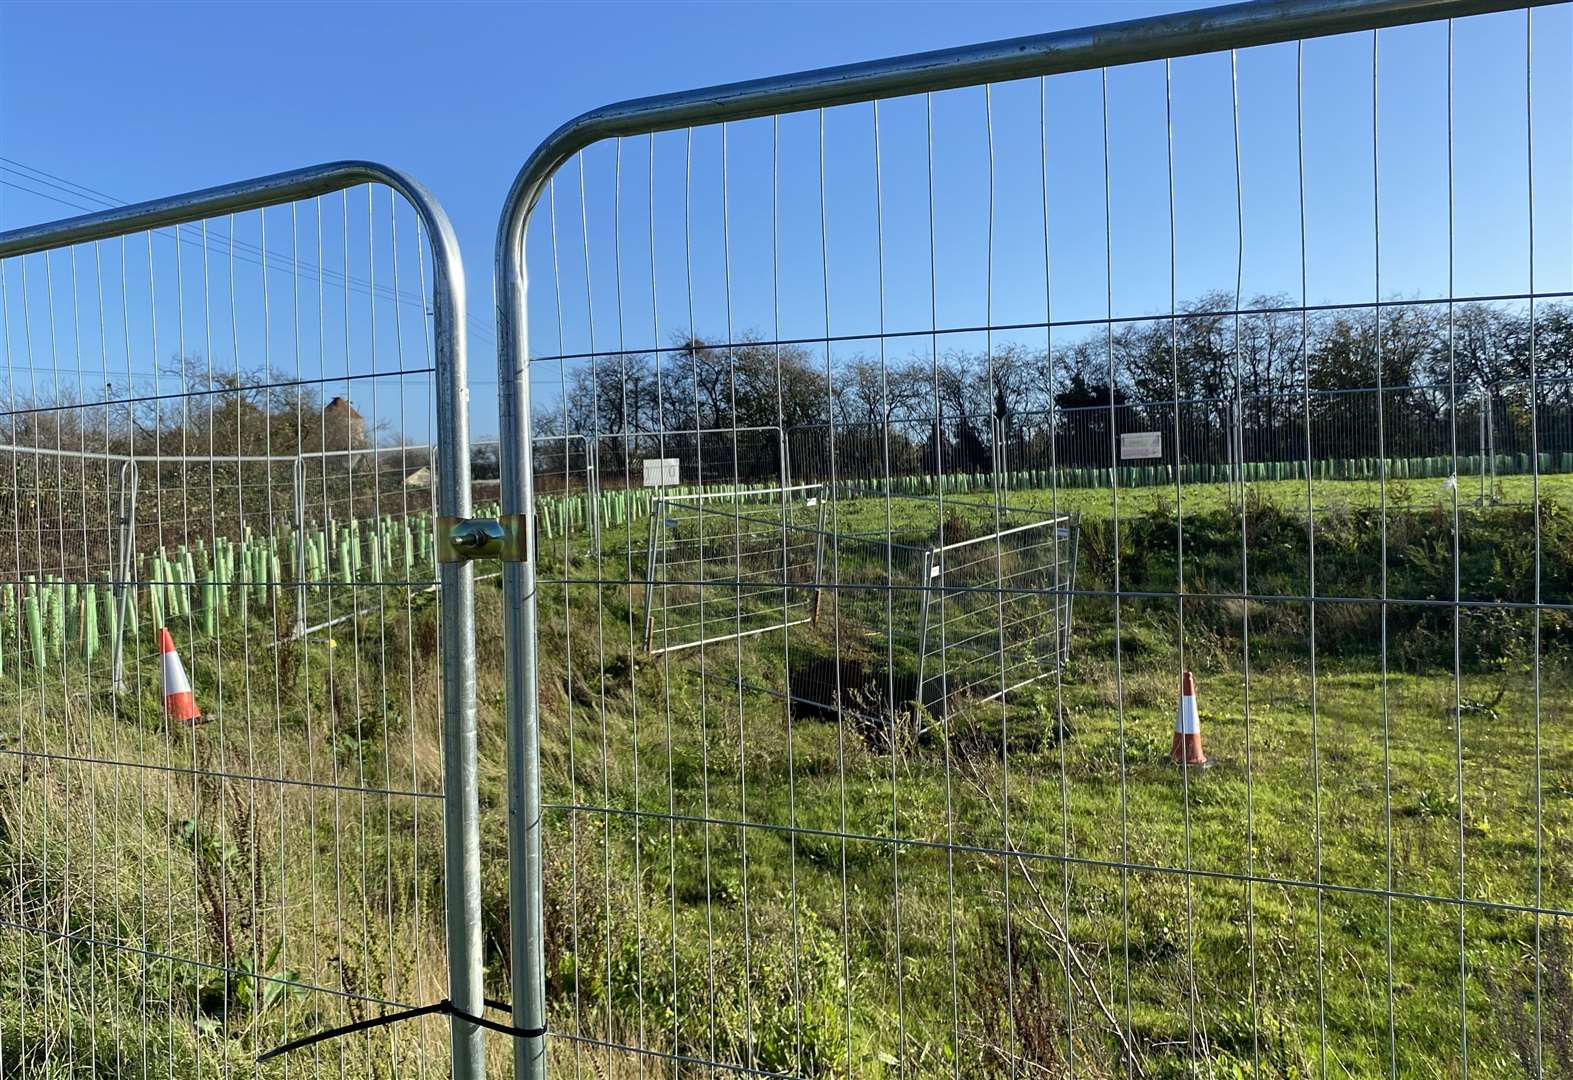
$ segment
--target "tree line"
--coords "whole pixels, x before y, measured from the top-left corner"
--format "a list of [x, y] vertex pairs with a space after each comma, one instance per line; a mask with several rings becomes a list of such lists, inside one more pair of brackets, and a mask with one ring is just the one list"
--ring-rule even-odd
[[1307, 456], [1307, 428], [1312, 456], [1447, 455], [1456, 432], [1460, 454], [1475, 453], [1488, 418], [1497, 453], [1523, 452], [1528, 447], [1532, 372], [1539, 380], [1537, 445], [1544, 453], [1573, 451], [1573, 306], [1549, 302], [1536, 305], [1533, 323], [1523, 306], [1394, 304], [1371, 308], [1301, 311], [1284, 296], [1257, 297], [1236, 314], [1232, 294], [1214, 292], [1194, 299], [1176, 316], [1055, 330], [1052, 352], [1011, 341], [986, 350], [933, 348], [929, 337], [897, 339], [913, 345], [904, 355], [827, 360], [823, 347], [745, 339], [728, 345], [681, 339], [665, 350], [603, 356], [571, 377], [560, 396], [537, 404], [536, 432], [608, 435], [779, 427], [790, 433], [796, 475], [828, 452], [832, 427], [844, 472], [870, 455], [896, 454], [904, 468], [934, 469], [937, 452], [946, 470], [986, 470], [996, 449], [1051, 441], [1060, 465], [1107, 465], [1117, 433], [1163, 430], [1166, 460], [1227, 461], [1233, 431], [1247, 460], [1288, 460]]

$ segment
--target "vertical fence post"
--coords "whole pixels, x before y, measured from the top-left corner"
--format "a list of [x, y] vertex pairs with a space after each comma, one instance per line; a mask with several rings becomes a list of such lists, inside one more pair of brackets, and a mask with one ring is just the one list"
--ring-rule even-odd
[[810, 620], [813, 624], [818, 625], [822, 605], [823, 589], [821, 585], [823, 578], [824, 554], [828, 500], [825, 486], [821, 485], [816, 501], [817, 505], [813, 585]]
[[586, 448], [586, 512], [588, 516], [588, 524], [592, 535], [593, 553], [598, 557], [601, 551], [602, 533], [599, 480], [596, 457], [597, 443], [592, 436], [581, 436]]
[[920, 574], [918, 633], [917, 650], [918, 666], [913, 694], [914, 731], [917, 732], [923, 705], [923, 688], [925, 680], [930, 606], [930, 592], [934, 570], [935, 551], [930, 547], [924, 551]]
[[1477, 468], [1479, 487], [1477, 499], [1477, 506], [1486, 506], [1487, 442], [1486, 428], [1487, 424], [1487, 410], [1489, 399], [1486, 389], [1482, 384], [1480, 391], [1480, 401], [1478, 421], [1478, 459]]
[[292, 468], [293, 498], [292, 510], [294, 535], [294, 572], [297, 580], [295, 617], [292, 637], [298, 640], [305, 637], [307, 622], [306, 617], [307, 595], [307, 541], [305, 523], [305, 463], [303, 458], [296, 458]]
[[646, 569], [642, 620], [644, 648], [647, 653], [653, 650], [653, 624], [654, 608], [653, 597], [655, 584], [658, 546], [657, 545], [661, 519], [664, 515], [664, 503], [658, 498], [652, 502], [647, 530]]
[[125, 689], [124, 644], [129, 606], [134, 595], [130, 583], [133, 575], [135, 507], [138, 477], [135, 461], [129, 460], [122, 464], [120, 475], [120, 487], [118, 541], [115, 580], [112, 586], [117, 614], [113, 627], [111, 687], [114, 693], [121, 693]]
[[[513, 1022], [517, 1028], [545, 1028], [545, 1013], [537, 650], [536, 563], [537, 544], [528, 357], [527, 294], [524, 242], [530, 214], [544, 188], [545, 173], [536, 186], [523, 173], [508, 195], [499, 225], [496, 255], [498, 321], [500, 512], [516, 529], [517, 560], [503, 563], [505, 674], [507, 718], [510, 936]], [[514, 1040], [515, 1080], [542, 1080], [546, 1074], [546, 1039], [544, 1035]]]
[[[474, 571], [470, 563], [440, 562], [436, 568], [439, 588], [442, 679], [446, 869], [445, 881], [450, 998], [456, 1007], [474, 1016], [484, 1011], [481, 974], [480, 873], [477, 778], [476, 663], [474, 624]], [[435, 203], [413, 199], [423, 209], [431, 245], [433, 268], [433, 328], [436, 368], [438, 444], [448, 450], [438, 454], [437, 510], [440, 518], [465, 518], [471, 513], [467, 370], [465, 348], [465, 282], [457, 242], [447, 218], [434, 209]], [[453, 1073], [460, 1080], [482, 1080], [485, 1073], [484, 1033], [470, 1022], [454, 1016], [451, 1029]]]
[[1063, 585], [1065, 600], [1062, 623], [1064, 644], [1060, 661], [1062, 665], [1068, 660], [1070, 648], [1070, 632], [1072, 624], [1074, 601], [1076, 593], [1076, 578], [1081, 512], [1070, 514], [1066, 519], [1069, 524], [1069, 554], [1067, 574]]
[[1486, 497], [1488, 503], [1495, 503], [1498, 480], [1497, 469], [1497, 455], [1495, 435], [1495, 405], [1496, 395], [1493, 388], [1487, 387], [1485, 400], [1487, 456], [1489, 469]]
[[1240, 397], [1237, 389], [1229, 401], [1229, 430], [1228, 434], [1231, 486], [1231, 504], [1243, 510], [1245, 496], [1244, 488], [1245, 484], [1243, 450], [1243, 421]]

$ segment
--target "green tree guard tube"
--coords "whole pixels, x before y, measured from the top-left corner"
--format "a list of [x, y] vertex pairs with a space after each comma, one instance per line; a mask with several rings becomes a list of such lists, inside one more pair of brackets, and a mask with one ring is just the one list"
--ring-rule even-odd
[[116, 632], [118, 613], [114, 600], [114, 591], [112, 586], [106, 584], [97, 590], [102, 611], [101, 623], [107, 631], [111, 642]]
[[23, 602], [25, 620], [27, 625], [35, 669], [43, 669], [47, 663], [43, 627], [39, 609], [39, 601], [36, 595], [28, 595]]
[[219, 610], [218, 587], [210, 571], [202, 586], [202, 610], [204, 633], [210, 637], [217, 635]]
[[248, 560], [244, 548], [237, 550], [234, 565], [234, 572], [233, 579], [236, 591], [236, 601], [244, 611], [250, 575]]
[[[159, 609], [160, 613], [170, 611], [169, 570], [167, 562], [161, 550], [154, 557], [152, 562], [150, 594], [156, 594], [159, 602]], [[163, 625], [163, 620], [159, 619], [160, 625]]]
[[165, 602], [165, 609], [172, 620], [178, 618], [183, 614], [182, 595], [180, 587], [180, 569], [178, 561], [173, 558], [168, 558], [164, 560]]
[[[167, 611], [172, 615], [178, 615], [178, 602], [174, 602], [171, 567], [163, 549], [160, 548], [154, 559], [154, 590], [159, 596], [161, 612]], [[160, 626], [165, 625], [160, 618]]]
[[199, 580], [196, 573], [192, 557], [189, 551], [182, 547], [181, 560], [182, 567], [183, 597], [183, 608], [185, 613], [189, 614], [191, 609], [191, 598], [192, 588]]
[[249, 576], [252, 581], [252, 604], [267, 604], [267, 553], [260, 544], [252, 544], [252, 565], [250, 569]]
[[96, 605], [89, 600], [83, 607], [83, 654], [87, 661], [91, 662], [96, 656], [100, 645]]
[[46, 596], [47, 623], [46, 627], [48, 642], [52, 656], [58, 659], [63, 655], [65, 622], [64, 615], [64, 590], [57, 579], [52, 578]]
[[189, 599], [184, 571], [178, 559], [173, 559], [169, 565], [171, 573], [171, 602], [168, 609], [176, 616], [186, 616], [190, 615]]

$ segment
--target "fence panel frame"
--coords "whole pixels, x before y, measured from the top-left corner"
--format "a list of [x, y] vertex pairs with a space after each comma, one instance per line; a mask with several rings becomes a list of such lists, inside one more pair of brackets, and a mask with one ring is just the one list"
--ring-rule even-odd
[[[220, 216], [291, 203], [363, 185], [381, 186], [401, 196], [419, 217], [429, 240], [433, 272], [431, 289], [437, 440], [455, 450], [438, 456], [438, 513], [460, 519], [470, 513], [465, 277], [458, 242], [445, 210], [424, 186], [404, 172], [372, 161], [342, 160], [254, 178], [0, 233], [0, 259], [28, 255]], [[463, 563], [439, 564], [442, 741], [443, 745], [444, 880], [449, 999], [456, 1008], [475, 1017], [483, 1012], [479, 868], [473, 568]], [[484, 1075], [484, 1031], [458, 1016], [450, 1018], [453, 1075], [470, 1080]]]
[[[1331, 36], [1555, 4], [1553, 0], [1249, 0], [1242, 3], [827, 68], [618, 102], [584, 112], [553, 131], [527, 158], [510, 188], [497, 226], [495, 251], [501, 460], [503, 518], [528, 524], [534, 520], [526, 235], [532, 216], [553, 178], [575, 155], [599, 141], [911, 95]], [[520, 548], [504, 568], [504, 644], [507, 681], [510, 941], [515, 1026], [534, 1029], [546, 1027], [543, 913], [535, 539], [528, 526], [518, 529]], [[546, 1035], [515, 1039], [515, 1076], [520, 1080], [539, 1080], [546, 1075]], [[1244, 485], [1238, 422], [1230, 434], [1231, 490]]]

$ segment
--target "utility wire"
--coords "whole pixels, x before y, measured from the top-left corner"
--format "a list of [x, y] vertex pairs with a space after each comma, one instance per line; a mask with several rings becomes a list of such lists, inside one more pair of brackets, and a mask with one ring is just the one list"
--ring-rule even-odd
[[[0, 161], [11, 164], [0, 164], [0, 173], [9, 173], [79, 198], [89, 198], [102, 205], [90, 205], [0, 178], [0, 184], [87, 212], [96, 212], [104, 208], [125, 205], [122, 201], [87, 188], [71, 190], [82, 187], [62, 178], [56, 184], [54, 175], [1, 156]], [[363, 292], [369, 291], [396, 302], [424, 305], [424, 298], [407, 292], [395, 293], [388, 286], [373, 286], [364, 280], [331, 268], [322, 268], [323, 276], [337, 284], [346, 281]], [[261, 246], [237, 237], [234, 241], [236, 250], [259, 257], [264, 254]], [[265, 253], [284, 264], [285, 258], [271, 249]], [[304, 262], [299, 264], [303, 270], [314, 271], [318, 269], [314, 264]], [[160, 229], [153, 232], [166, 237], [172, 237], [172, 229]], [[251, 265], [259, 265], [256, 259], [243, 259]], [[40, 175], [30, 175], [21, 169], [28, 169]]]
[[[107, 193], [12, 158], [0, 155], [0, 173], [9, 173], [79, 198], [85, 198], [111, 207], [126, 205], [125, 201]], [[413, 303], [424, 303], [424, 298], [408, 292], [395, 293], [391, 287], [373, 286], [367, 281], [331, 268], [321, 268], [325, 276], [333, 279], [335, 283], [346, 281], [363, 291], [372, 290], [386, 298]], [[96, 205], [86, 205], [7, 181], [0, 180], [9, 186], [92, 213], [104, 207]], [[241, 251], [260, 256], [264, 254], [261, 246], [237, 237], [233, 245]], [[285, 256], [271, 249], [264, 253], [283, 262]], [[303, 270], [318, 271], [318, 267], [308, 262], [299, 263]], [[162, 235], [170, 236], [171, 230], [155, 230]]]
[[[104, 208], [127, 205], [125, 201], [99, 190], [9, 157], [0, 156], [0, 173], [22, 178], [27, 185], [0, 175], [0, 184], [84, 212], [95, 212]], [[320, 268], [324, 278], [335, 283], [345, 283], [362, 294], [379, 296], [395, 302], [420, 306], [424, 313], [428, 307], [427, 298], [406, 292], [396, 292], [388, 286], [376, 286], [366, 280], [329, 268]], [[233, 242], [237, 252], [237, 260], [258, 266], [264, 265], [265, 257], [275, 259], [277, 270], [289, 265], [291, 261], [275, 251], [236, 237]], [[473, 313], [467, 313], [467, 321], [475, 335], [489, 345], [495, 345], [495, 339], [491, 327]], [[320, 269], [308, 262], [298, 262], [300, 270], [313, 273]], [[166, 238], [175, 238], [174, 229], [153, 230]], [[181, 236], [181, 242], [201, 246], [195, 237]], [[39, 185], [54, 191], [42, 191], [27, 184]]]

